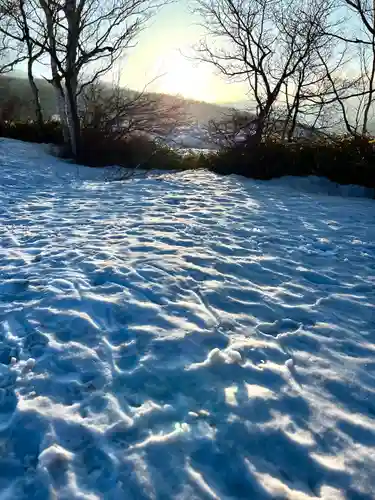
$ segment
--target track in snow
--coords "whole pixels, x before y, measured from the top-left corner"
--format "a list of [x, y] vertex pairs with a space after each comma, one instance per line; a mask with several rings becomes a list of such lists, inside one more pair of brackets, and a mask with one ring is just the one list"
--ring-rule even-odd
[[211, 499], [372, 499], [375, 488], [375, 206], [373, 201], [305, 194], [274, 183], [259, 183], [234, 177], [222, 178], [207, 173], [167, 174], [111, 183], [96, 181], [104, 172], [67, 165], [46, 155], [42, 148], [14, 141], [0, 142], [0, 498], [39, 499]]

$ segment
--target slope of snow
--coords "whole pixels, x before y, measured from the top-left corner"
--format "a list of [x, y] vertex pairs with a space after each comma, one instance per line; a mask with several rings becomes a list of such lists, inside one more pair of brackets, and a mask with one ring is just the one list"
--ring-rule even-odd
[[123, 182], [101, 182], [108, 173], [67, 165], [47, 155], [42, 148], [14, 141], [0, 141], [0, 499], [8, 499], [296, 499], [369, 500], [375, 497], [375, 202], [301, 193], [290, 187], [204, 173], [167, 174]]
[[365, 198], [375, 198], [375, 190], [372, 188], [368, 188], [356, 185], [340, 185], [325, 178], [314, 176], [300, 177], [287, 176], [277, 179], [273, 179], [267, 182], [276, 185], [280, 185], [296, 189], [301, 193], [306, 192], [318, 194], [324, 194], [332, 196], [337, 196]]

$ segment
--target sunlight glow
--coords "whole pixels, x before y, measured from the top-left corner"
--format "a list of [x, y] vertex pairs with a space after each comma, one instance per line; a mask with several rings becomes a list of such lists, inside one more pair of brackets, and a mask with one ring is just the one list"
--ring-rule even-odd
[[160, 91], [174, 95], [178, 94], [198, 100], [206, 100], [212, 98], [212, 92], [210, 96], [209, 85], [210, 75], [207, 69], [195, 65], [177, 51], [172, 51], [163, 56], [161, 61], [157, 61], [157, 65], [160, 65], [161, 75], [158, 84]]
[[136, 90], [143, 90], [180, 95], [184, 97], [203, 101], [223, 103], [236, 102], [244, 99], [247, 89], [243, 85], [224, 81], [215, 71], [212, 66], [194, 61], [195, 52], [193, 48], [205, 34], [199, 26], [199, 19], [193, 16], [184, 2], [176, 2], [162, 9], [148, 29], [143, 33], [135, 47], [127, 53], [126, 57], [121, 63], [120, 73], [121, 77], [121, 85]]

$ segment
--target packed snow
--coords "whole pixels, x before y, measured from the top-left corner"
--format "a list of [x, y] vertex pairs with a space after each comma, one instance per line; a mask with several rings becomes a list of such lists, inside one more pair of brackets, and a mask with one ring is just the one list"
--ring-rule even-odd
[[125, 182], [105, 182], [112, 171], [77, 167], [49, 156], [43, 147], [4, 139], [0, 143], [0, 499], [162, 499], [292, 499], [371, 500], [375, 494], [375, 202], [369, 199], [347, 198], [298, 190], [286, 182], [257, 182], [237, 177], [219, 177], [206, 172], [137, 176]]

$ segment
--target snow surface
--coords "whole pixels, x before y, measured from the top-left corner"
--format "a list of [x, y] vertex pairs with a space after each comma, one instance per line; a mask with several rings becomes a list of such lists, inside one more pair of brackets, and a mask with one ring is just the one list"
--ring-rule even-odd
[[278, 185], [284, 185], [289, 188], [297, 189], [300, 192], [307, 192], [317, 194], [324, 194], [333, 196], [356, 197], [362, 197], [375, 199], [375, 189], [356, 185], [341, 185], [325, 178], [314, 176], [301, 177], [285, 176], [278, 179], [274, 179], [266, 182]]
[[284, 183], [265, 183], [204, 173], [166, 174], [122, 182], [102, 182], [108, 172], [69, 165], [47, 155], [43, 148], [15, 141], [0, 141], [0, 499], [294, 499], [371, 500], [375, 489], [375, 201], [298, 192]]

